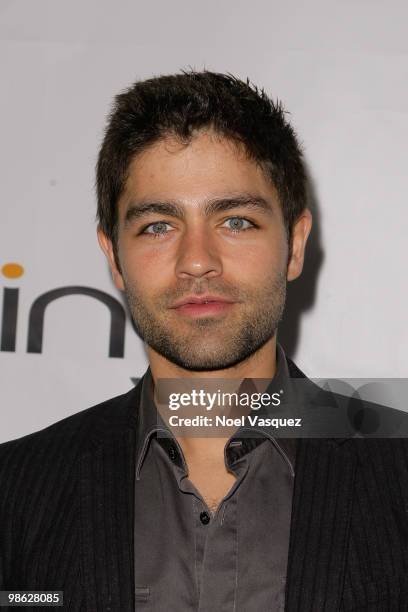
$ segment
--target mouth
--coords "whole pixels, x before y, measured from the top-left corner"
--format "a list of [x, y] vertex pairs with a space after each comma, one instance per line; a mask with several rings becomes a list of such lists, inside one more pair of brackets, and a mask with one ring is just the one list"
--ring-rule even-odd
[[229, 301], [224, 298], [216, 296], [191, 296], [178, 301], [171, 307], [177, 314], [189, 317], [210, 316], [214, 316], [228, 312], [233, 306], [235, 302]]
[[202, 315], [207, 316], [216, 315], [228, 311], [233, 305], [232, 303], [222, 302], [215, 302], [197, 303], [188, 303], [178, 307], [174, 310], [179, 314], [184, 315], [192, 317], [196, 317]]

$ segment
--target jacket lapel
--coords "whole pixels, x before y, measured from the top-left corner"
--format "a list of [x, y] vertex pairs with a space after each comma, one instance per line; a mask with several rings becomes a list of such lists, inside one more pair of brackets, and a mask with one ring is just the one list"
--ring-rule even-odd
[[121, 612], [134, 612], [134, 568], [133, 531], [134, 503], [133, 499], [135, 466], [134, 435], [128, 430], [110, 442], [82, 455], [80, 460], [81, 480], [81, 548], [86, 606], [87, 612], [121, 610]]
[[334, 612], [339, 610], [343, 584], [350, 523], [356, 462], [353, 443], [344, 439], [299, 439], [296, 460], [296, 469], [292, 510], [286, 589], [286, 612]]
[[92, 425], [92, 437], [80, 457], [80, 479], [81, 565], [85, 603], [85, 611], [90, 612], [110, 612], [117, 610], [124, 612], [134, 612], [134, 497], [136, 416], [137, 410], [139, 385], [123, 397], [119, 403], [114, 403], [100, 420]]

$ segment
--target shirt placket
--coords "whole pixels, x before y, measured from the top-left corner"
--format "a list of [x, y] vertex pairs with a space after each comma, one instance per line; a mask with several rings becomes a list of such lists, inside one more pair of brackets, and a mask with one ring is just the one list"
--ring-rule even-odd
[[234, 470], [237, 475], [237, 479], [231, 489], [221, 502], [213, 516], [207, 505], [198, 491], [187, 477], [186, 471], [176, 468], [176, 473], [179, 489], [185, 494], [190, 494], [192, 498], [195, 546], [195, 570], [197, 593], [197, 612], [230, 611], [235, 610], [236, 591], [238, 578], [237, 551], [238, 542], [237, 523], [238, 501], [237, 490], [241, 484], [248, 470], [248, 460], [244, 457], [235, 462]]
[[202, 524], [200, 519], [199, 506], [196, 516], [196, 536], [200, 538], [204, 537], [204, 547], [199, 579], [199, 589], [198, 612], [212, 612], [216, 610], [220, 612], [232, 612], [235, 608], [235, 603], [238, 575], [237, 577], [238, 567], [237, 563], [238, 529], [237, 515], [238, 499], [236, 494], [221, 504], [216, 513], [207, 525]]

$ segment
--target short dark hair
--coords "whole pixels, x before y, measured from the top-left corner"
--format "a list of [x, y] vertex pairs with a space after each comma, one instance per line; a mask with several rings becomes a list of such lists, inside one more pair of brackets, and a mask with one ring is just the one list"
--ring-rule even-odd
[[116, 263], [120, 269], [117, 253], [118, 214], [117, 203], [123, 191], [127, 178], [129, 165], [135, 156], [150, 145], [167, 136], [175, 136], [188, 143], [196, 130], [209, 127], [221, 135], [243, 145], [247, 155], [261, 165], [277, 190], [283, 214], [287, 235], [290, 242], [293, 223], [307, 205], [306, 176], [301, 148], [294, 130], [285, 117], [286, 112], [280, 101], [274, 102], [267, 94], [249, 81], [244, 82], [230, 74], [215, 73], [207, 70], [198, 72], [191, 70], [172, 75], [166, 75], [139, 81], [115, 97], [96, 165], [97, 219], [102, 230], [112, 241]]

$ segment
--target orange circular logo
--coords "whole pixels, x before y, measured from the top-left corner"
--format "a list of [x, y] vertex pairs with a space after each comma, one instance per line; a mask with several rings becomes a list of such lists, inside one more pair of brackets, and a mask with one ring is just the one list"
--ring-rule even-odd
[[20, 264], [12, 262], [3, 265], [1, 269], [3, 275], [8, 278], [17, 278], [23, 275], [24, 273], [24, 268]]

